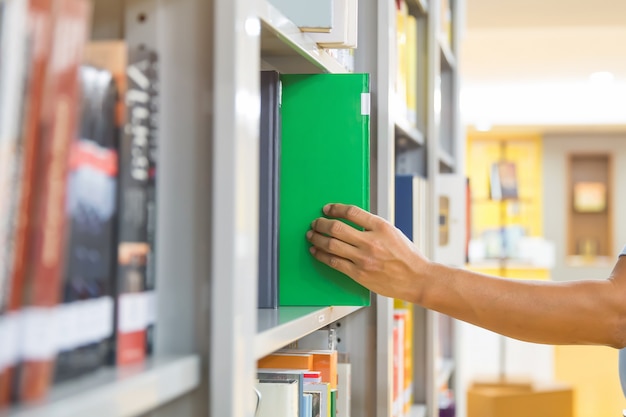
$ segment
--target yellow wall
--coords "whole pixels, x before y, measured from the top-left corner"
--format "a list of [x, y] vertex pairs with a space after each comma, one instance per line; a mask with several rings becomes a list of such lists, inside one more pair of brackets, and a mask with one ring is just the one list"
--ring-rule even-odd
[[[542, 210], [542, 144], [540, 135], [531, 133], [468, 133], [466, 167], [470, 182], [472, 202], [472, 236], [477, 236], [485, 229], [501, 227], [503, 220], [501, 216], [501, 210], [505, 210], [504, 225], [522, 225], [529, 236], [542, 236], [543, 221]], [[489, 200], [489, 174], [491, 165], [503, 158], [515, 162], [518, 181], [518, 192], [519, 198], [517, 202], [505, 203]]]

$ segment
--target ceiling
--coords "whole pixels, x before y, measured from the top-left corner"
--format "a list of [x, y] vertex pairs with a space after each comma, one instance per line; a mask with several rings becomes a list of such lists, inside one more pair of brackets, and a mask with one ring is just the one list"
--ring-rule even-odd
[[[474, 93], [465, 95], [465, 107], [471, 107], [476, 114], [482, 111], [484, 120], [494, 110], [484, 103], [478, 104], [476, 96], [485, 89], [503, 92], [496, 110], [502, 110], [508, 100], [520, 101], [522, 97], [517, 97], [510, 91], [520, 91], [529, 86], [551, 97], [535, 97], [536, 101], [549, 101], [555, 106], [559, 106], [555, 92], [560, 90], [550, 89], [557, 84], [586, 87], [589, 83], [589, 74], [600, 71], [612, 72], [616, 78], [612, 85], [626, 87], [626, 0], [488, 0], [466, 0], [465, 30], [462, 35], [461, 72], [463, 86]], [[598, 119], [586, 109], [580, 108], [586, 123], [626, 123], [626, 111], [622, 113], [613, 111], [616, 117]], [[598, 101], [626, 106], [626, 97], [615, 96], [624, 92], [623, 88], [606, 89], [605, 93], [616, 97]], [[590, 108], [599, 115], [606, 113], [599, 102]], [[550, 119], [543, 108], [542, 123]], [[563, 97], [571, 107], [571, 97]], [[527, 103], [524, 107], [529, 108], [533, 103]], [[536, 119], [527, 123], [538, 123]]]

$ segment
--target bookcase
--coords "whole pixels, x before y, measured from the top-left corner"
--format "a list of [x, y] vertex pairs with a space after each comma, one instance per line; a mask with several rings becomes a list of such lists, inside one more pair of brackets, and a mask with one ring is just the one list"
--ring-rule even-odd
[[[9, 414], [16, 417], [55, 416], [209, 416], [250, 417], [254, 415], [253, 383], [258, 359], [319, 329], [331, 326], [336, 331], [339, 350], [349, 352], [352, 365], [352, 416], [391, 416], [393, 300], [372, 294], [371, 306], [281, 307], [276, 310], [257, 310], [259, 69], [272, 68], [284, 73], [341, 73], [347, 70], [266, 0], [94, 0], [92, 39], [125, 39], [131, 46], [147, 45], [158, 51], [160, 67], [159, 173], [157, 199], [157, 322], [155, 356], [145, 365], [120, 370], [111, 368], [55, 388], [46, 403], [12, 409]], [[412, 125], [394, 110], [395, 54], [396, 5], [390, 0], [361, 0], [358, 5], [359, 45], [355, 54], [355, 71], [371, 74], [371, 211], [393, 221], [397, 149], [409, 149], [406, 162], [428, 181], [428, 195], [423, 203], [428, 222], [424, 231], [425, 253], [434, 257], [438, 239], [438, 178], [441, 173], [463, 173], [463, 145], [458, 106], [458, 57], [464, 0], [450, 0], [452, 35], [449, 43], [443, 41], [440, 0], [408, 0], [408, 8], [418, 21], [418, 48], [417, 123]], [[438, 389], [441, 380], [451, 377], [437, 367], [439, 315], [416, 308], [415, 325], [415, 400], [412, 415], [438, 416]]]

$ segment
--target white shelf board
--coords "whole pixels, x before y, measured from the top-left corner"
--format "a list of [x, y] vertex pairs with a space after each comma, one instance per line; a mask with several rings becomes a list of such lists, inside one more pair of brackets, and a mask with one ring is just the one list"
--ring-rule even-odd
[[258, 309], [258, 331], [254, 343], [255, 358], [259, 359], [310, 333], [334, 322], [362, 308], [357, 306], [312, 307], [303, 306], [304, 307], [281, 307], [277, 309]]
[[307, 34], [302, 31], [276, 8], [265, 0], [260, 0], [259, 17], [261, 24], [261, 59], [279, 71], [284, 72], [315, 73], [344, 73], [349, 72], [339, 62], [316, 44]]
[[54, 387], [48, 399], [43, 403], [30, 406], [19, 406], [9, 412], [9, 417], [129, 417], [138, 416], [155, 409], [191, 391], [199, 385], [201, 366], [200, 356], [195, 355], [151, 360], [145, 365], [120, 368], [109, 367], [83, 377], [72, 380]]
[[442, 65], [443, 65], [444, 61], [450, 69], [453, 70], [456, 68], [456, 59], [454, 54], [448, 42], [440, 38], [438, 42], [441, 53]]
[[427, 408], [425, 404], [415, 404], [411, 406], [409, 413], [409, 417], [426, 417], [427, 409]]
[[403, 138], [407, 139], [415, 145], [420, 146], [424, 146], [425, 142], [424, 134], [419, 130], [415, 127], [410, 124], [407, 119], [402, 117], [396, 116], [394, 124], [395, 124], [395, 133], [397, 138]]
[[455, 159], [451, 154], [446, 151], [442, 149], [439, 149], [438, 156], [440, 163], [450, 168], [454, 168], [455, 166]]

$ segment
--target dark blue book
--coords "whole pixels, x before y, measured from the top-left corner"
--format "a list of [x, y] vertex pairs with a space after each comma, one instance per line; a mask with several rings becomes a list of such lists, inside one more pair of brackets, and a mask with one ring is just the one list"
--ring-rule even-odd
[[260, 75], [260, 94], [261, 110], [260, 114], [259, 181], [259, 257], [258, 270], [258, 308], [277, 308], [278, 304], [278, 221], [279, 199], [279, 163], [280, 141], [280, 78], [279, 73], [272, 71], [262, 71]]

